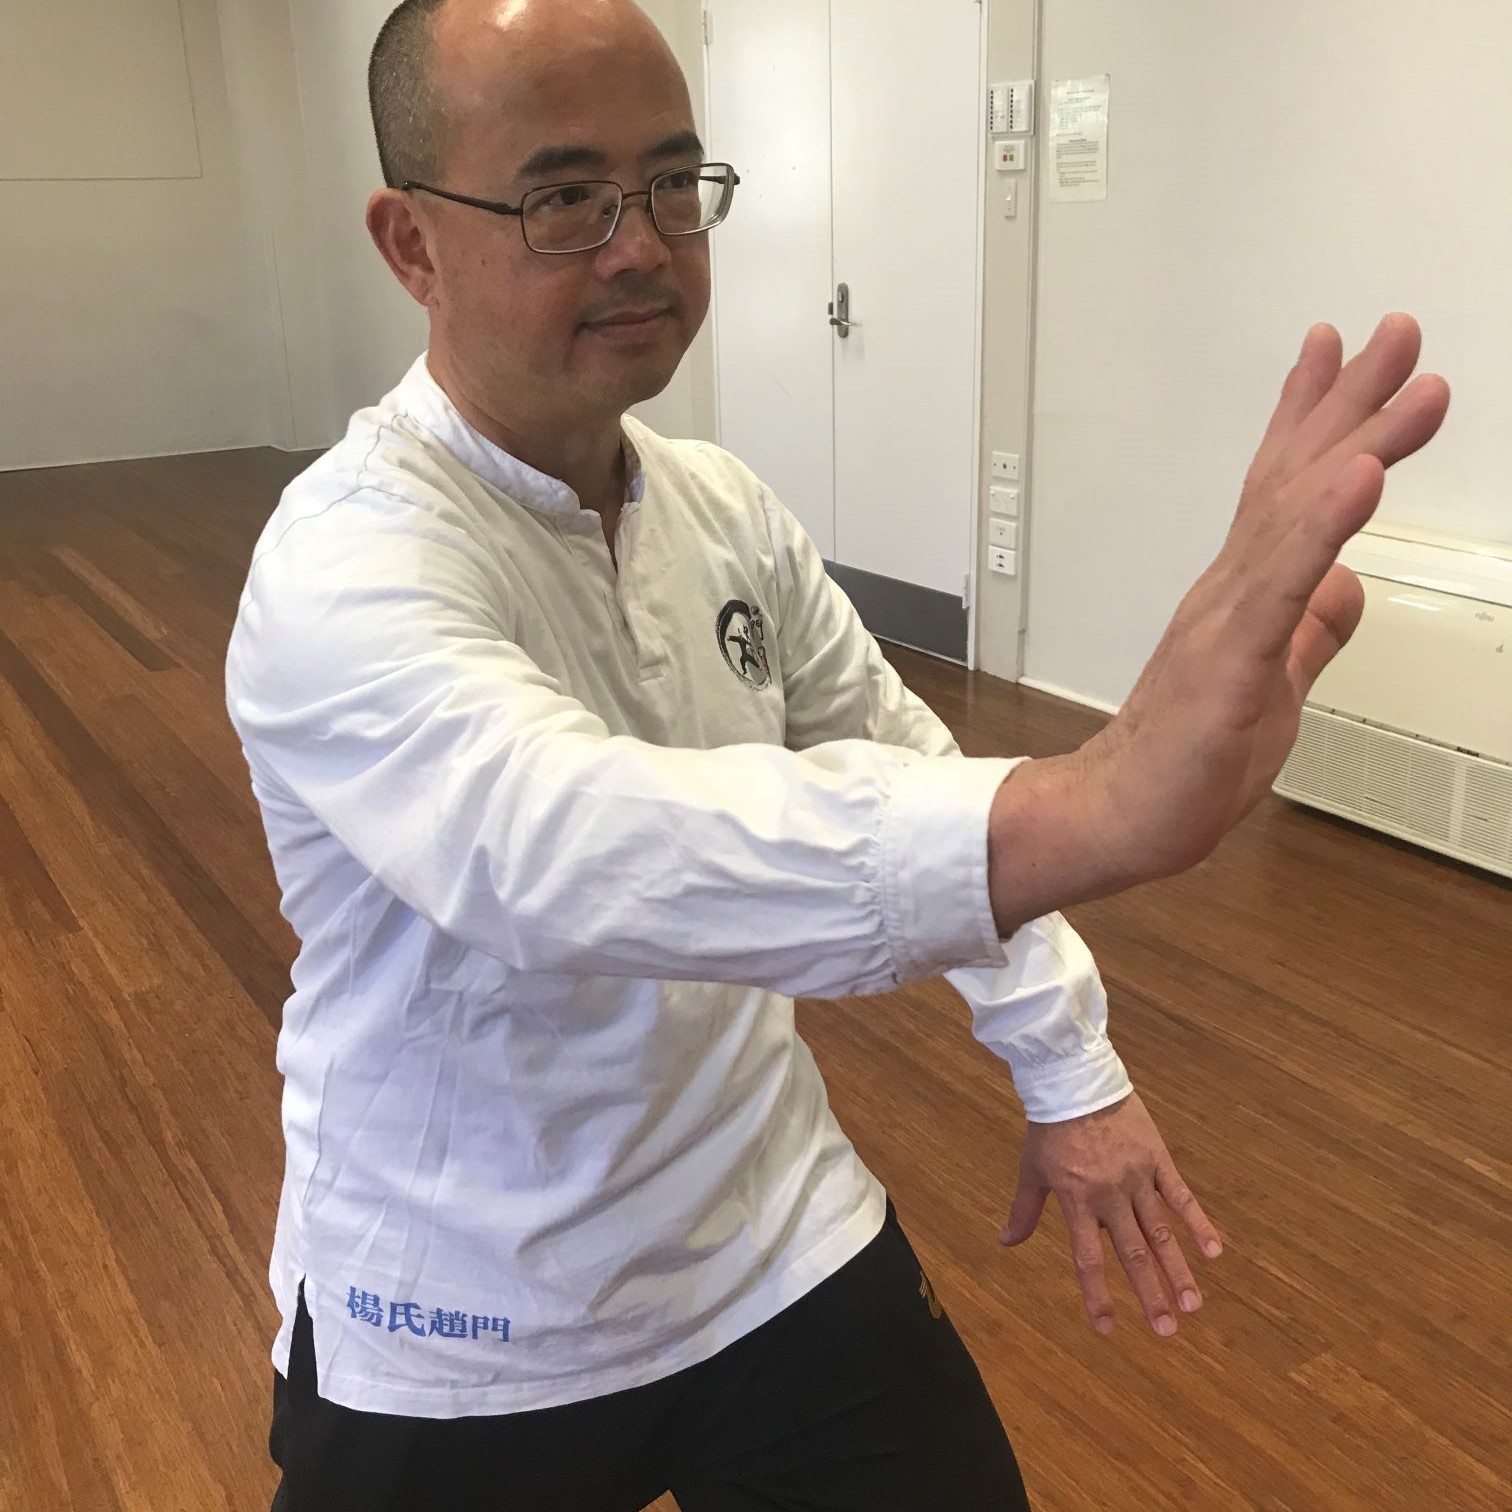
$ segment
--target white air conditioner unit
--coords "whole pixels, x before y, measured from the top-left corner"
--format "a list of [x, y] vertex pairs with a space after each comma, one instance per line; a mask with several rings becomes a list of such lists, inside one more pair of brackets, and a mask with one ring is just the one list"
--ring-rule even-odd
[[1356, 637], [1319, 681], [1304, 712], [1298, 744], [1275, 786], [1279, 794], [1512, 878], [1512, 549], [1466, 542], [1384, 525], [1358, 537], [1345, 551], [1343, 560], [1361, 576], [1368, 597], [1365, 615]]

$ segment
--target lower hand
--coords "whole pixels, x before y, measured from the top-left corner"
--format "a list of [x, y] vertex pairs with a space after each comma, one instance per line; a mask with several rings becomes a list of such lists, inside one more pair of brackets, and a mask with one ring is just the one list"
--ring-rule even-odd
[[1202, 1297], [1175, 1231], [1179, 1222], [1210, 1259], [1223, 1253], [1220, 1236], [1179, 1174], [1160, 1133], [1137, 1093], [1113, 1108], [1059, 1125], [1031, 1124], [1021, 1162], [1020, 1181], [1009, 1224], [1000, 1237], [1005, 1246], [1021, 1245], [1036, 1231], [1049, 1194], [1055, 1193], [1068, 1225], [1075, 1267], [1092, 1326], [1105, 1335], [1113, 1332], [1114, 1318], [1102, 1234], [1106, 1230], [1152, 1329], [1165, 1338], [1177, 1332], [1172, 1296], [1182, 1311], [1192, 1314], [1202, 1306]]

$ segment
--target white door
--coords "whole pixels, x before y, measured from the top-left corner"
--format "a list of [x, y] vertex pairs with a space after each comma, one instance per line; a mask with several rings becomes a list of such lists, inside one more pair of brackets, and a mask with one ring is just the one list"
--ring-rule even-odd
[[[982, 9], [970, 0], [713, 0], [709, 87], [711, 148], [734, 163], [744, 179], [731, 220], [714, 237], [720, 441], [765, 477], [809, 530], [828, 561], [895, 583], [959, 599], [972, 562], [976, 506], [981, 162], [983, 131], [980, 82]], [[852, 327], [847, 338], [829, 324], [828, 306], [841, 282], [850, 287]]]
[[822, 0], [719, 0], [709, 57], [710, 145], [717, 158], [734, 163], [742, 178], [731, 220], [713, 235], [720, 442], [758, 474], [800, 521], [828, 560], [835, 552], [833, 341], [826, 313], [832, 275], [829, 8]]
[[848, 339], [835, 341], [836, 562], [893, 580], [960, 596], [972, 561], [978, 465], [977, 440], [981, 149], [985, 136], [979, 76], [982, 9], [968, 0], [832, 0], [833, 255], [835, 279], [849, 285], [854, 326]]

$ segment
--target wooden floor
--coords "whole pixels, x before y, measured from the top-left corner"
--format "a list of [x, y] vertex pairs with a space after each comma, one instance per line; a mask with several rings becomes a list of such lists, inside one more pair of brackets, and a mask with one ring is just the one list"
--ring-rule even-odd
[[[1115, 1038], [1185, 1171], [1227, 1236], [1228, 1256], [1202, 1273], [1209, 1306], [1167, 1344], [1140, 1328], [1125, 1297], [1118, 1334], [1102, 1341], [1083, 1322], [1058, 1219], [1023, 1253], [999, 1251], [1023, 1125], [1004, 1070], [968, 1038], [964, 1010], [942, 986], [801, 1012], [843, 1122], [890, 1190], [1009, 1423], [1040, 1511], [1507, 1512], [1512, 1493], [1512, 890], [1490, 879], [1276, 802], [1194, 875], [1077, 913], [1112, 989]], [[264, 1453], [273, 1313], [264, 1276], [281, 1166], [274, 1041], [293, 943], [282, 920], [239, 750], [222, 711], [221, 660], [252, 541], [295, 462], [268, 451], [0, 476], [0, 1508], [15, 1512], [262, 1512], [275, 1480]], [[1002, 683], [901, 654], [898, 662], [974, 753], [1053, 753], [1087, 738], [1096, 717]]]

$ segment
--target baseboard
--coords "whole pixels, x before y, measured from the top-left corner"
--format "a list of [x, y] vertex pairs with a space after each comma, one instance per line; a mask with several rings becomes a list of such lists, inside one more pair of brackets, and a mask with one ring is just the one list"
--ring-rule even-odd
[[0, 473], [55, 470], [63, 468], [145, 460], [211, 455], [239, 451], [282, 449], [265, 442], [253, 442], [243, 444], [199, 447], [173, 450], [85, 456], [72, 459], [19, 463], [0, 462]]
[[1066, 689], [1057, 685], [1039, 680], [1025, 677], [1018, 680], [1020, 686], [1055, 697], [1062, 700], [1115, 717], [1120, 711], [1120, 706], [1106, 702], [1090, 695]]

